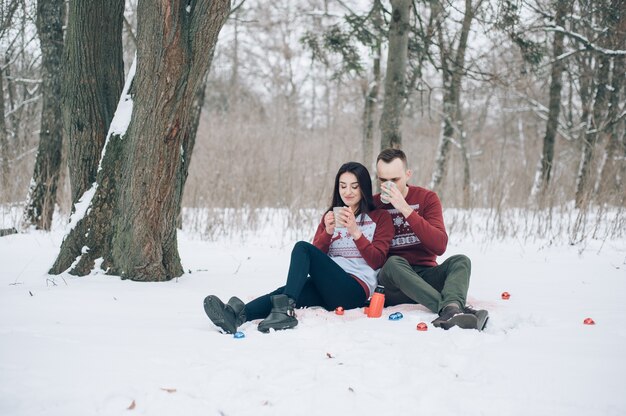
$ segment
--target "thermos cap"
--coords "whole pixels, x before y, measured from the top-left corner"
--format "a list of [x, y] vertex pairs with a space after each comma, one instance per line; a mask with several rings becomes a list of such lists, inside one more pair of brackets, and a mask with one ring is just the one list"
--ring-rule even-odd
[[375, 288], [375, 293], [384, 293], [384, 286], [382, 285], [377, 285], [376, 290]]

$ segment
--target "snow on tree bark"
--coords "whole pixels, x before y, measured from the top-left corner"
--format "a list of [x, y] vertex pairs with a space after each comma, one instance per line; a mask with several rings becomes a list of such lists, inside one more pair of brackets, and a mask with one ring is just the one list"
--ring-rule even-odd
[[191, 150], [190, 127], [193, 123], [192, 108], [209, 67], [211, 54], [230, 7], [230, 0], [198, 0], [188, 5], [188, 1], [173, 1], [156, 4], [141, 0], [138, 5], [137, 70], [129, 90], [133, 100], [132, 118], [125, 134], [111, 134], [106, 146], [97, 180], [97, 189], [86, 215], [66, 238], [51, 273], [59, 273], [74, 265], [70, 272], [82, 275], [89, 273], [98, 258], [103, 258], [102, 266], [108, 273], [139, 281], [157, 281], [168, 280], [183, 273], [177, 248], [176, 223]]

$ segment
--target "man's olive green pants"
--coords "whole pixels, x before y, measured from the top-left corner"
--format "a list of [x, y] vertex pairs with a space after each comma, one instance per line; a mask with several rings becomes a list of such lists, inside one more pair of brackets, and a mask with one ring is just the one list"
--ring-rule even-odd
[[378, 275], [378, 282], [385, 287], [385, 307], [404, 303], [420, 303], [437, 314], [445, 306], [451, 303], [457, 303], [461, 308], [465, 306], [471, 270], [471, 261], [466, 255], [455, 255], [445, 260], [442, 264], [433, 267], [427, 266], [411, 266], [404, 258], [397, 256], [390, 256]]

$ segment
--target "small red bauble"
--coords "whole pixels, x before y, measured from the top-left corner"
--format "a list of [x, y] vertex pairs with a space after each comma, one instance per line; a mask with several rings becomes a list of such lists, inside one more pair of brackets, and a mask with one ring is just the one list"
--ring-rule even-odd
[[501, 299], [507, 300], [511, 297], [510, 296], [509, 292], [503, 292], [501, 296], [503, 298]]
[[421, 322], [417, 324], [417, 330], [420, 331], [427, 331], [428, 327], [426, 323], [422, 322]]
[[344, 310], [343, 307], [340, 306], [335, 309], [335, 313], [338, 315], [342, 315], [344, 314]]
[[587, 318], [585, 319], [584, 319], [583, 323], [586, 325], [595, 325], [595, 321], [591, 318]]

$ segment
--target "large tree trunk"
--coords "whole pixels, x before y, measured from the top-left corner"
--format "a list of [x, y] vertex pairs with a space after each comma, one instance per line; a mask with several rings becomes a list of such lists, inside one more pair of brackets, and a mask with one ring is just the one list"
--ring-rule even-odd
[[52, 218], [56, 201], [57, 185], [60, 173], [63, 131], [60, 102], [62, 85], [63, 27], [65, 20], [65, 0], [39, 0], [37, 4], [37, 27], [42, 53], [42, 110], [38, 151], [24, 214], [24, 225], [33, 225], [38, 229], [50, 230]]
[[122, 38], [124, 0], [77, 0], [70, 1], [64, 60], [63, 113], [64, 130], [69, 142], [68, 162], [70, 171], [72, 202], [76, 203], [83, 193], [90, 188], [95, 180], [103, 146], [122, 88], [124, 77], [123, 71]]
[[[459, 38], [459, 42], [455, 53], [452, 45], [446, 46], [443, 35], [443, 25], [439, 23], [438, 34], [442, 66], [442, 78], [444, 91], [442, 131], [435, 163], [435, 170], [432, 175], [430, 187], [437, 192], [445, 178], [450, 144], [456, 132], [460, 142], [462, 139], [461, 151], [465, 152], [466, 143], [463, 134], [460, 107], [460, 99], [462, 83], [462, 78], [465, 73], [465, 58], [471, 25], [475, 12], [470, 0], [466, 0], [464, 17]], [[467, 183], [467, 189], [469, 193], [469, 161], [466, 153], [463, 158], [465, 164], [464, 169], [464, 179]], [[481, 4], [480, 0], [476, 8]]]
[[[558, 31], [554, 33], [553, 46], [553, 61], [551, 71], [551, 81], [549, 91], [549, 111], [543, 143], [543, 148], [541, 157], [531, 192], [531, 200], [541, 199], [550, 181], [554, 154], [555, 141], [561, 104], [562, 76], [565, 66], [564, 61], [559, 57], [563, 54], [564, 32]], [[559, 27], [564, 27], [565, 17], [568, 9], [569, 1], [565, 0], [558, 0], [556, 7], [555, 25]]]
[[411, 0], [391, 0], [392, 14], [389, 29], [389, 43], [387, 64], [385, 80], [385, 91], [383, 108], [380, 121], [381, 137], [381, 148], [400, 148], [402, 143], [401, 134], [402, 111], [406, 94], [406, 70], [408, 49], [409, 17]]
[[[365, 102], [363, 114], [362, 148], [363, 150], [363, 162], [365, 166], [373, 172], [374, 164], [374, 116], [378, 102], [378, 97], [380, 86], [381, 75], [380, 60], [382, 49], [382, 41], [378, 38], [374, 52], [375, 55], [373, 63], [373, 79], [364, 90], [365, 96]], [[374, 4], [373, 17], [376, 26], [380, 27], [382, 18], [381, 13], [381, 6], [379, 0], [375, 0]]]
[[[187, 1], [176, 0], [156, 5], [147, 0], [140, 0], [138, 7], [138, 41], [136, 73], [131, 85], [128, 80], [108, 139], [96, 185], [85, 196], [86, 200], [93, 193], [88, 213], [83, 218], [77, 217], [76, 226], [64, 241], [59, 255], [51, 273], [58, 273], [67, 269], [77, 260], [71, 273], [86, 274], [93, 268], [96, 259], [103, 258], [101, 267], [109, 273], [135, 280], [148, 281], [168, 280], [183, 273], [177, 247], [176, 221], [186, 175], [184, 150], [190, 151], [190, 131], [192, 120], [190, 109], [194, 104], [209, 66], [208, 54], [214, 47], [229, 10], [230, 0], [199, 0], [189, 5]], [[132, 117], [128, 126], [120, 129], [123, 107], [132, 105]]]

